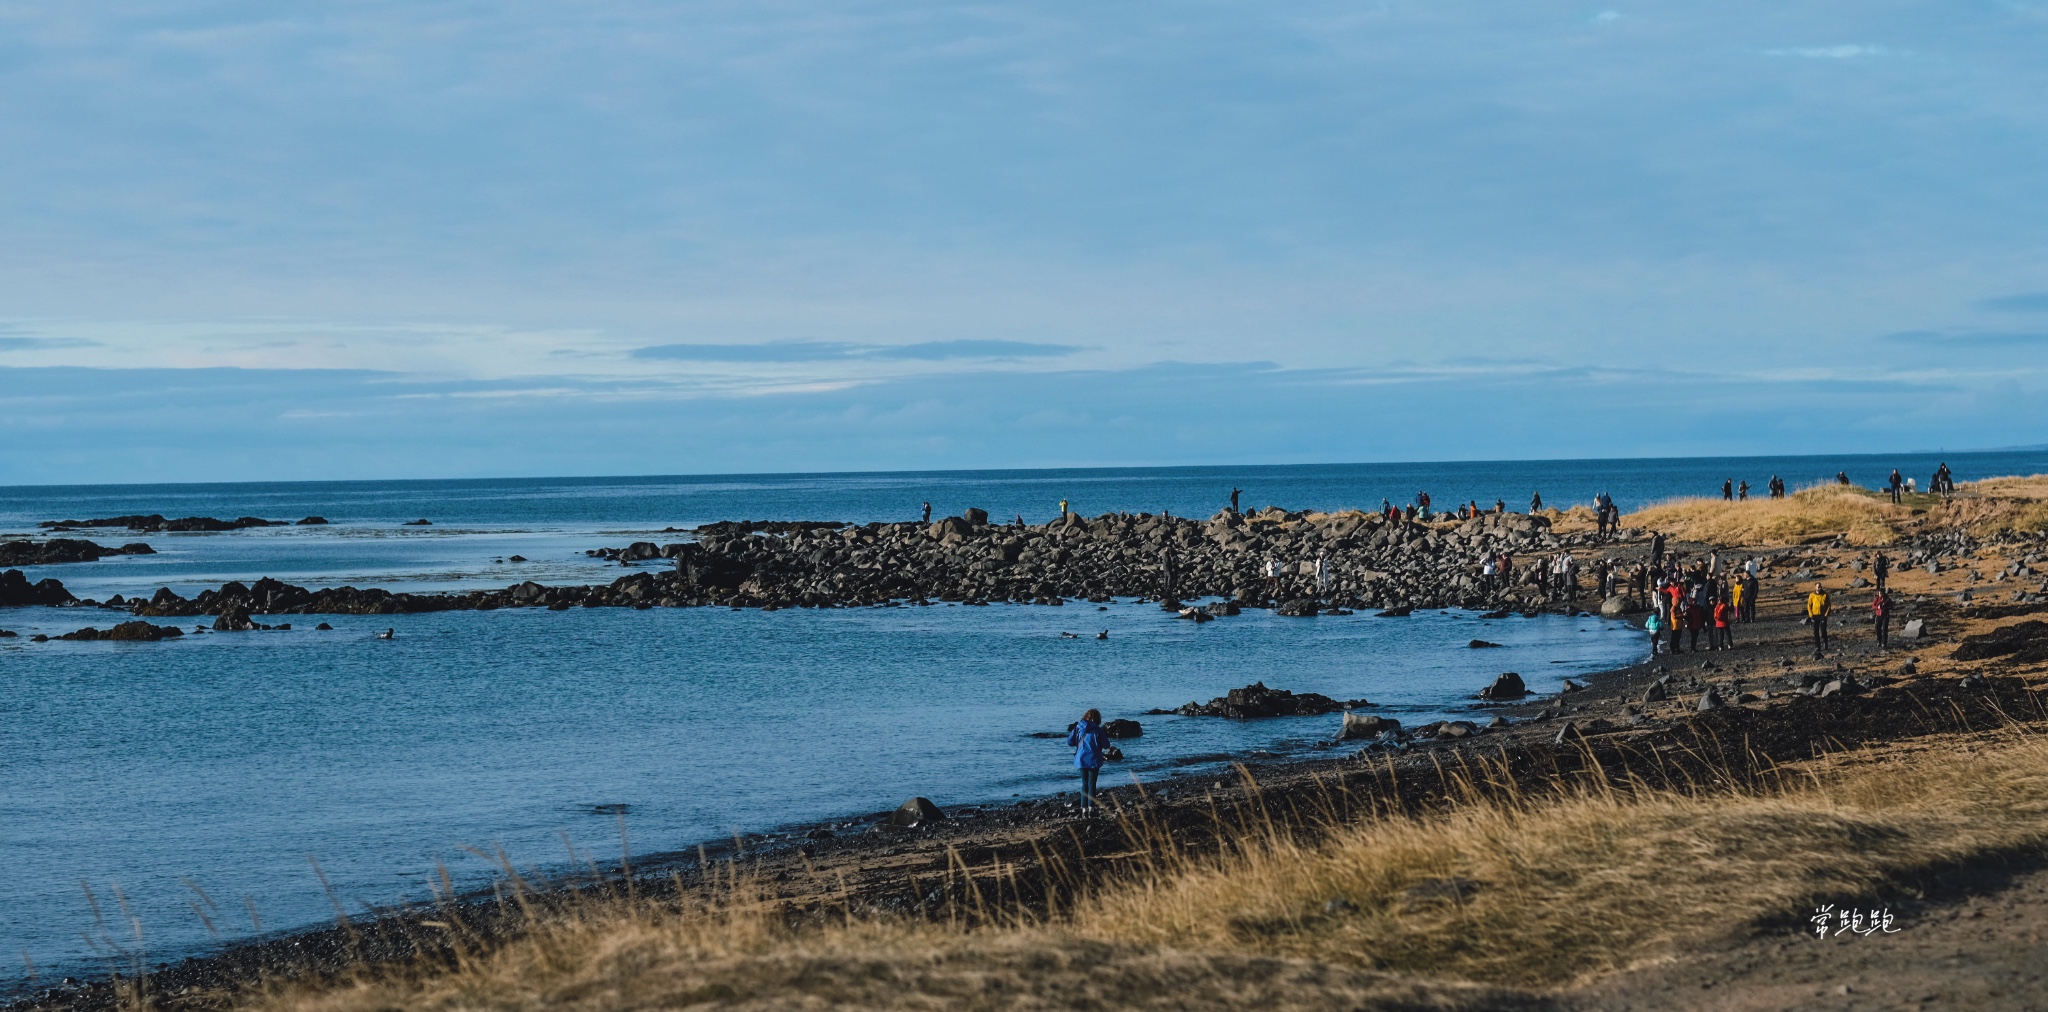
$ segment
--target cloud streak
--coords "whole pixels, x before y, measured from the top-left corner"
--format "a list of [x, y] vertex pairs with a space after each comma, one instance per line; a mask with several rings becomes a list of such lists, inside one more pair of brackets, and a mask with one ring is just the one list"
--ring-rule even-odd
[[677, 343], [642, 347], [631, 350], [630, 357], [643, 360], [766, 364], [863, 361], [900, 361], [1011, 360], [1055, 358], [1073, 355], [1085, 349], [1072, 345], [996, 340], [950, 340], [898, 345], [875, 345], [830, 341], [794, 341], [748, 344]]

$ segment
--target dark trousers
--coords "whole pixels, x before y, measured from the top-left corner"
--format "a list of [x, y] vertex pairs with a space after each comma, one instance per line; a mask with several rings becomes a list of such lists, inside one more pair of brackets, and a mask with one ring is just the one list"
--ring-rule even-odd
[[1695, 625], [1689, 628], [1689, 647], [1694, 652], [1698, 652], [1699, 648], [1698, 643], [1701, 629]]
[[1089, 768], [1084, 766], [1080, 771], [1082, 783], [1082, 809], [1088, 809], [1094, 807], [1094, 798], [1100, 771], [1100, 767]]
[[1829, 637], [1827, 625], [1829, 619], [1825, 616], [1810, 618], [1816, 650], [1825, 650], [1829, 644]]
[[1888, 648], [1888, 639], [1889, 615], [1880, 615], [1875, 618], [1876, 639], [1880, 648]]
[[1674, 654], [1682, 651], [1681, 644], [1681, 631], [1679, 625], [1675, 623], [1671, 627], [1669, 633], [1669, 647], [1668, 652]]

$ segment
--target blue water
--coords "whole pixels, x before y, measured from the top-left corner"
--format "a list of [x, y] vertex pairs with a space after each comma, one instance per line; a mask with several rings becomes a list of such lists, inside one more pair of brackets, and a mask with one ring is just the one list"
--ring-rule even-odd
[[[26, 951], [46, 976], [100, 967], [78, 934], [93, 927], [80, 879], [130, 900], [153, 961], [197, 951], [212, 939], [188, 906], [187, 876], [222, 905], [215, 925], [228, 937], [251, 934], [245, 896], [270, 930], [320, 922], [330, 910], [306, 859], [316, 855], [343, 897], [380, 904], [422, 895], [437, 858], [473, 882], [487, 870], [462, 847], [501, 844], [521, 864], [560, 864], [563, 832], [584, 852], [615, 853], [616, 821], [593, 807], [625, 803], [636, 852], [686, 848], [704, 839], [886, 810], [914, 793], [954, 806], [1069, 789], [1068, 750], [1031, 732], [1058, 730], [1088, 705], [1145, 722], [1116, 777], [1215, 776], [1218, 753], [1306, 755], [1335, 728], [1335, 717], [1244, 722], [1140, 715], [1252, 682], [1373, 701], [1409, 722], [1457, 712], [1499, 670], [1519, 670], [1537, 687], [1638, 659], [1642, 634], [1591, 618], [1483, 620], [1462, 614], [1281, 619], [1259, 611], [1197, 627], [1131, 601], [1108, 606], [888, 608], [814, 611], [518, 610], [368, 618], [290, 616], [291, 632], [197, 635], [159, 644], [27, 643], [26, 634], [109, 624], [115, 615], [77, 608], [0, 610], [0, 626], [25, 634], [0, 644], [0, 952]], [[162, 554], [31, 569], [95, 598], [274, 576], [300, 583], [437, 589], [615, 578], [620, 572], [581, 553], [716, 518], [899, 520], [930, 498], [938, 515], [971, 505], [1043, 520], [1064, 496], [1078, 509], [1213, 513], [1235, 483], [1249, 505], [1370, 506], [1427, 488], [1440, 505], [1468, 497], [1523, 506], [1532, 487], [1559, 505], [1611, 490], [1625, 505], [1715, 490], [1721, 478], [1783, 475], [1796, 487], [1842, 470], [1871, 481], [1895, 463], [1923, 475], [1935, 461], [1902, 457], [1737, 461], [1606, 461], [842, 475], [0, 489], [0, 531], [29, 532], [38, 520], [138, 512], [335, 520], [333, 526], [143, 537]], [[1958, 478], [2048, 471], [2048, 454], [1951, 455]], [[1507, 644], [1495, 652], [1464, 649], [1474, 636]], [[137, 540], [123, 532], [93, 532], [102, 543]]]

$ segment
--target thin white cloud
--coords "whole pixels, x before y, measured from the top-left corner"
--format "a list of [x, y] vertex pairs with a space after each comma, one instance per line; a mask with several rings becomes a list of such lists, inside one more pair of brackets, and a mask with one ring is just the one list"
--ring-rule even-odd
[[1838, 44], [1828, 46], [1794, 47], [1764, 50], [1765, 55], [1819, 59], [1843, 60], [1872, 57], [1907, 55], [1903, 52], [1880, 45], [1864, 44]]

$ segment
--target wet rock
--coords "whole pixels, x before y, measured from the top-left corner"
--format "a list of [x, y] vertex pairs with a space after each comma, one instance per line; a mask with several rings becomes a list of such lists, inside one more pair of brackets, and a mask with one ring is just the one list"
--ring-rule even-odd
[[1644, 610], [1640, 602], [1633, 598], [1617, 594], [1604, 599], [1599, 610], [1601, 616], [1608, 618], [1617, 618]]
[[947, 818], [944, 813], [937, 805], [927, 798], [920, 796], [910, 799], [889, 814], [886, 821], [889, 826], [900, 828], [913, 828], [933, 822], [943, 821]]
[[1480, 639], [1473, 639], [1467, 643], [1468, 648], [1476, 649], [1495, 648], [1501, 648], [1501, 644]]
[[153, 549], [145, 543], [133, 543], [114, 548], [109, 548], [88, 540], [54, 538], [45, 542], [17, 541], [0, 542], [0, 566], [50, 565], [79, 562], [91, 562], [107, 556], [155, 554]]
[[301, 526], [326, 525], [330, 522], [325, 517], [316, 515], [305, 517], [295, 523]]
[[1437, 736], [1441, 738], [1462, 738], [1474, 736], [1478, 733], [1478, 728], [1472, 722], [1461, 720], [1444, 721], [1437, 729]]
[[254, 621], [250, 618], [246, 607], [237, 603], [228, 605], [219, 615], [212, 627], [215, 632], [242, 631], [252, 631], [264, 629], [268, 627]]
[[1527, 685], [1517, 672], [1504, 672], [1492, 684], [1481, 690], [1478, 698], [1497, 701], [1520, 699], [1528, 695]]
[[1387, 732], [1399, 732], [1401, 724], [1398, 720], [1377, 715], [1347, 711], [1343, 715], [1337, 740], [1370, 739]]
[[422, 518], [411, 521], [403, 522], [400, 526], [431, 526], [432, 522], [426, 518]]
[[81, 641], [95, 641], [150, 642], [183, 636], [183, 630], [172, 626], [159, 626], [138, 620], [119, 624], [105, 631], [90, 627], [55, 637], [62, 640]]
[[31, 584], [23, 573], [15, 569], [0, 571], [0, 607], [13, 606], [60, 606], [74, 603], [77, 599], [66, 590], [60, 581], [50, 577]]
[[1216, 716], [1239, 719], [1320, 714], [1371, 706], [1368, 700], [1341, 701], [1316, 693], [1295, 694], [1287, 690], [1271, 689], [1260, 682], [1231, 691], [1228, 695], [1213, 699], [1207, 704], [1191, 702], [1172, 712], [1190, 716]]
[[1275, 614], [1290, 617], [1315, 617], [1320, 610], [1320, 604], [1314, 600], [1303, 598], [1296, 598], [1284, 602], [1275, 609]]
[[1117, 740], [1136, 738], [1142, 736], [1143, 732], [1141, 724], [1135, 720], [1119, 718], [1108, 721], [1103, 726], [1103, 731], [1106, 738]]

